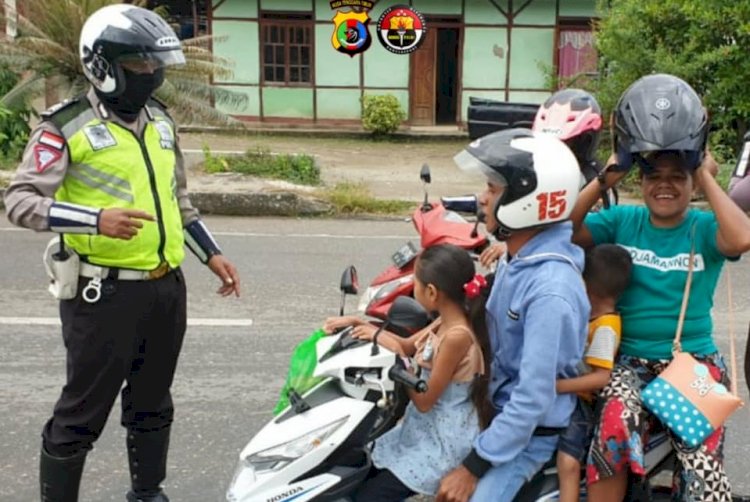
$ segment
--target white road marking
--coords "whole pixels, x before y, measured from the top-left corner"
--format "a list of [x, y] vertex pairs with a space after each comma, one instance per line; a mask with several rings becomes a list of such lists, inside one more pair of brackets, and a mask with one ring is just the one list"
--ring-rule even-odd
[[[208, 327], [245, 327], [252, 326], [253, 322], [252, 319], [244, 319], [238, 318], [234, 319], [204, 318], [188, 318], [187, 322], [188, 326]], [[60, 326], [60, 322], [59, 318], [49, 317], [0, 317], [0, 325], [25, 325], [48, 326]]]
[[355, 239], [359, 240], [366, 239], [414, 239], [416, 235], [347, 235], [325, 234], [304, 234], [296, 233], [286, 234], [264, 233], [242, 232], [222, 232], [212, 232], [213, 235], [224, 236], [247, 237], [267, 237], [276, 238], [280, 237], [303, 238], [345, 239]]
[[[211, 231], [212, 235], [217, 236], [242, 237], [262, 237], [277, 238], [281, 237], [292, 238], [312, 238], [335, 239], [355, 239], [359, 240], [366, 239], [397, 239], [401, 240], [408, 239], [418, 239], [419, 236], [415, 234], [407, 235], [342, 235], [321, 233], [317, 234], [287, 233], [240, 232], [233, 232]], [[29, 230], [21, 228], [6, 227], [0, 228], [0, 232], [14, 232], [21, 231], [28, 232]]]

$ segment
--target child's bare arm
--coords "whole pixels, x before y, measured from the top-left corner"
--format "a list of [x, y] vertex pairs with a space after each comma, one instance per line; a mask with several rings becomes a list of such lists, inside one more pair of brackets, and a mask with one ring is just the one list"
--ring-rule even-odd
[[402, 343], [401, 343], [404, 339], [393, 334], [392, 333], [383, 331], [378, 337], [378, 344], [402, 356], [409, 356], [414, 355], [405, 353]]
[[428, 382], [428, 391], [422, 394], [409, 390], [408, 395], [418, 410], [424, 413], [428, 412], [437, 401], [451, 381], [458, 365], [472, 345], [472, 339], [470, 334], [462, 330], [451, 333], [442, 343], [433, 363], [432, 370]]
[[566, 379], [557, 379], [556, 388], [558, 394], [566, 393], [595, 392], [600, 390], [608, 384], [611, 374], [611, 369], [599, 367], [593, 367], [592, 372], [582, 376]]
[[[416, 341], [423, 335], [423, 330], [407, 338], [404, 338], [388, 331], [381, 331], [378, 335], [378, 344], [386, 348], [403, 356], [412, 357], [416, 351]], [[378, 330], [376, 326], [369, 324], [362, 324], [355, 327], [352, 333], [353, 337], [358, 339], [371, 341]]]

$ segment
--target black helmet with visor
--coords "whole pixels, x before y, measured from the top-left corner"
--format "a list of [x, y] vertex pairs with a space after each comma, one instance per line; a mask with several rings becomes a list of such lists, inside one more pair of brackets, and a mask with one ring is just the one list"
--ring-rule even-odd
[[699, 96], [685, 81], [675, 76], [664, 74], [657, 74], [644, 77], [633, 83], [623, 94], [615, 107], [613, 134], [619, 169], [627, 171], [634, 162], [647, 171], [653, 169], [649, 159], [652, 153], [670, 151], [677, 153], [686, 168], [692, 170], [698, 167], [703, 160], [709, 127], [707, 114]]
[[163, 68], [186, 63], [180, 41], [168, 23], [156, 13], [143, 8], [127, 4], [115, 4], [99, 9], [88, 18], [82, 29], [79, 46], [80, 56], [85, 76], [102, 96], [112, 97], [121, 95], [127, 89], [127, 74], [157, 74], [154, 91], [163, 79]]

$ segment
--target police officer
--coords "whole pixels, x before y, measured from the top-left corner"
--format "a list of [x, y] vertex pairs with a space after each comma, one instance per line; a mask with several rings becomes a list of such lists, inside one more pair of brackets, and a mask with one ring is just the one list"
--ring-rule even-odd
[[87, 19], [80, 37], [80, 54], [85, 76], [93, 86], [86, 94], [51, 108], [31, 136], [22, 161], [5, 197], [6, 210], [11, 223], [36, 230], [58, 232], [66, 248], [80, 256], [79, 281], [70, 298], [59, 301], [62, 331], [67, 354], [67, 382], [43, 431], [40, 467], [41, 500], [46, 501], [77, 501], [79, 483], [86, 455], [100, 435], [117, 395], [121, 390], [122, 424], [125, 428], [132, 488], [127, 494], [127, 501], [168, 501], [159, 484], [166, 478], [166, 463], [173, 408], [170, 389], [186, 326], [186, 290], [181, 269], [185, 243], [221, 280], [220, 295], [240, 294], [238, 271], [225, 257], [188, 199], [182, 155], [177, 144], [175, 125], [164, 106], [150, 96], [162, 84], [165, 67], [185, 63], [180, 43], [167, 23], [153, 12], [130, 5], [111, 5], [98, 10]]

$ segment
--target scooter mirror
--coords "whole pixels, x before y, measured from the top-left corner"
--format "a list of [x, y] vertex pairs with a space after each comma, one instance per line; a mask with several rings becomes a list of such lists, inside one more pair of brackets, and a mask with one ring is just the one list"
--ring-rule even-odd
[[420, 171], [420, 179], [425, 183], [431, 183], [431, 176], [430, 169], [428, 164], [423, 164], [423, 165]]
[[358, 294], [358, 278], [356, 268], [352, 265], [346, 268], [342, 274], [341, 278], [340, 287], [340, 291], [344, 294], [354, 295]]
[[428, 200], [427, 183], [428, 185], [431, 181], [430, 167], [426, 164], [423, 164], [423, 165], [420, 171], [420, 178], [424, 184], [424, 199], [423, 203], [421, 207], [422, 212], [426, 212], [431, 211], [432, 207]]
[[394, 301], [389, 310], [387, 316], [387, 320], [391, 330], [397, 329], [409, 332], [416, 331], [428, 325], [432, 320], [430, 315], [414, 298], [406, 296], [398, 296]]

